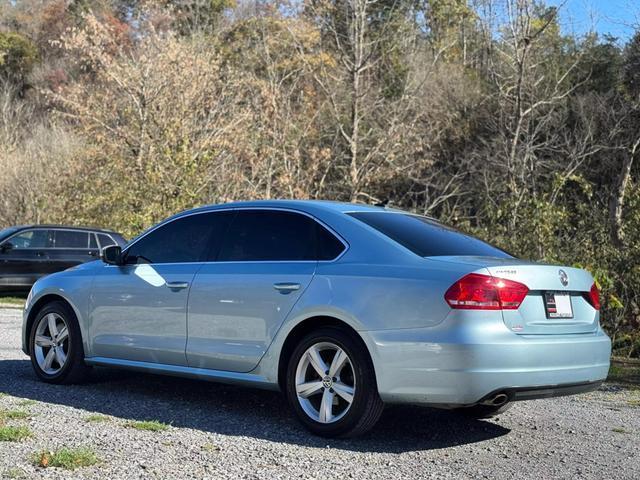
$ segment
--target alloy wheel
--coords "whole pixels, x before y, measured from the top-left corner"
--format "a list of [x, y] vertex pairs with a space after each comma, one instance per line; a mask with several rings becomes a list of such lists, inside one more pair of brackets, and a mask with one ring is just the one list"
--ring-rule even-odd
[[329, 342], [320, 342], [309, 347], [301, 357], [297, 366], [295, 380], [296, 395], [299, 403], [306, 414], [312, 419], [320, 423], [327, 424], [336, 422], [345, 416], [353, 403], [356, 385], [352, 362], [346, 352], [336, 344]]
[[63, 369], [68, 360], [69, 346], [69, 329], [66, 321], [61, 315], [52, 312], [45, 315], [40, 319], [37, 327], [34, 342], [34, 351], [36, 360], [39, 367], [46, 375], [55, 375]]

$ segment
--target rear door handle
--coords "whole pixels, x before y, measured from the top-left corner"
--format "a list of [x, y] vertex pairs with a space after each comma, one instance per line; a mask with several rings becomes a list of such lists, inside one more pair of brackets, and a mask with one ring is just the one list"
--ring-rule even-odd
[[187, 282], [167, 282], [166, 284], [168, 288], [169, 288], [173, 290], [179, 290], [184, 289], [189, 287], [189, 283]]
[[282, 282], [284, 283], [276, 283], [273, 285], [275, 289], [282, 293], [288, 293], [299, 290], [300, 288], [300, 284], [296, 283]]

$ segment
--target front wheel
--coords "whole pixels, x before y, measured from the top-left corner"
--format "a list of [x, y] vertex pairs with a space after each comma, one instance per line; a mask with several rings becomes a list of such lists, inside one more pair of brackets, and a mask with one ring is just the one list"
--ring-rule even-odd
[[304, 337], [292, 354], [288, 366], [286, 382], [286, 391], [289, 402], [303, 425], [315, 434], [326, 437], [350, 437], [363, 434], [374, 426], [383, 411], [383, 403], [378, 394], [372, 362], [364, 345], [347, 332], [335, 327], [327, 327], [313, 332]]
[[77, 319], [72, 309], [66, 304], [60, 301], [55, 301], [44, 306], [38, 313], [30, 333], [30, 353], [32, 365], [37, 376], [43, 381], [56, 384], [79, 383], [85, 378], [90, 369], [84, 362], [84, 353], [81, 334]]

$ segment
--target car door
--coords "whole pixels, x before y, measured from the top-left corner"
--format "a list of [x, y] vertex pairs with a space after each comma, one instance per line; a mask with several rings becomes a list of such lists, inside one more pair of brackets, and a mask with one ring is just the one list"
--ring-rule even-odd
[[51, 232], [47, 229], [33, 228], [18, 232], [4, 241], [0, 246], [0, 285], [6, 286], [25, 287], [31, 286], [37, 279], [51, 272], [47, 251], [51, 244]]
[[131, 244], [123, 253], [124, 266], [102, 265], [94, 278], [89, 306], [91, 355], [131, 361], [156, 363], [172, 365], [185, 365], [187, 299], [194, 276], [201, 266], [210, 245], [210, 238], [219, 226], [205, 213], [187, 215], [171, 220], [150, 231]]
[[[54, 271], [61, 271], [76, 265], [97, 259], [98, 255], [98, 251], [93, 234], [87, 231], [67, 229], [52, 229], [53, 237], [53, 243], [52, 248], [48, 250], [49, 261]], [[93, 242], [90, 241], [93, 236]], [[93, 243], [93, 248], [90, 247]]]
[[318, 224], [307, 215], [290, 211], [263, 209], [239, 209], [222, 241], [217, 255], [211, 257], [195, 276], [189, 300], [187, 357], [189, 366], [194, 367], [239, 372], [248, 372], [258, 364], [284, 320], [311, 281], [317, 265], [316, 240]]

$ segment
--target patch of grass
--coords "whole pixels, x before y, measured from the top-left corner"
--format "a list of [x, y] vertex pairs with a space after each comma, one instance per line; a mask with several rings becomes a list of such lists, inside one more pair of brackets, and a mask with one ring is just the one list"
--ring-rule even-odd
[[16, 467], [12, 467], [5, 471], [4, 475], [6, 478], [13, 479], [18, 479], [27, 478], [26, 472], [25, 471], [21, 469]]
[[612, 431], [616, 433], [626, 434], [630, 433], [630, 432], [621, 427], [614, 427], [616, 428], [612, 428]]
[[626, 360], [621, 360], [613, 358], [611, 364], [607, 381], [640, 386], [640, 364]]
[[158, 432], [167, 430], [169, 427], [168, 425], [161, 422], [154, 420], [149, 421], [132, 421], [127, 424], [128, 427], [133, 428], [138, 430]]
[[219, 446], [212, 443], [205, 443], [205, 444], [201, 446], [202, 450], [210, 452], [216, 452], [221, 450], [221, 448]]
[[33, 416], [29, 413], [21, 410], [0, 410], [0, 418], [11, 420], [10, 419], [18, 420], [27, 419]]
[[640, 399], [632, 399], [627, 401], [628, 405], [635, 407], [640, 407]]
[[71, 448], [64, 447], [56, 451], [42, 451], [33, 454], [32, 460], [35, 465], [43, 468], [56, 467], [71, 470], [78, 468], [90, 466], [94, 465], [100, 461], [97, 456], [89, 447]]
[[27, 428], [23, 426], [6, 426], [0, 425], [0, 441], [13, 442], [21, 441], [32, 436], [31, 431]]
[[36, 400], [30, 399], [26, 399], [19, 402], [18, 401], [18, 406], [22, 406], [23, 407], [36, 405], [38, 403]]
[[24, 306], [26, 300], [23, 298], [11, 296], [0, 296], [0, 304], [5, 304], [19, 306]]
[[102, 423], [110, 421], [110, 419], [108, 416], [100, 414], [94, 414], [87, 416], [85, 419], [86, 422], [91, 423]]

